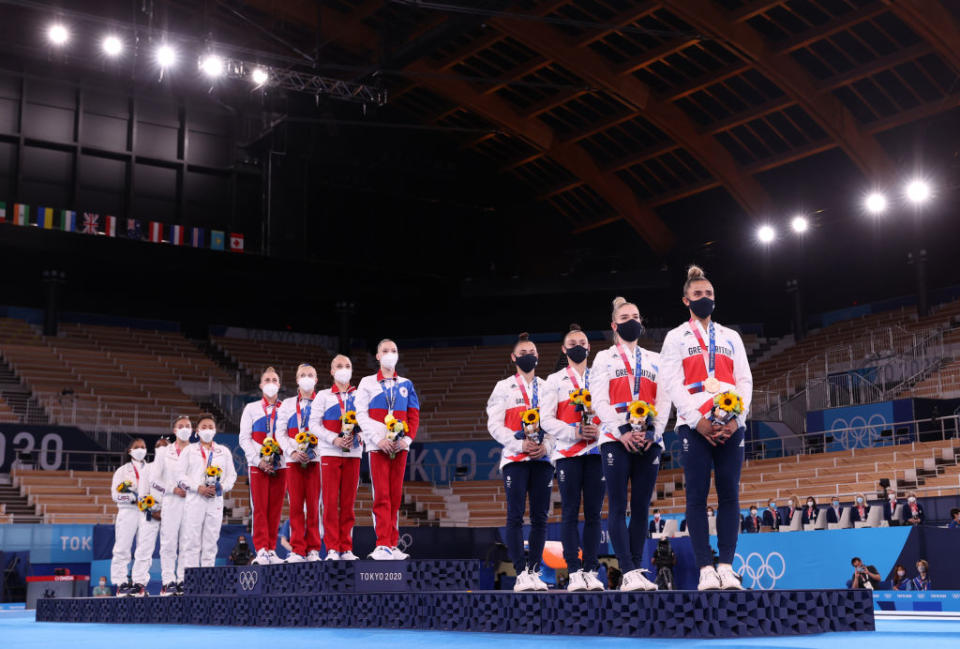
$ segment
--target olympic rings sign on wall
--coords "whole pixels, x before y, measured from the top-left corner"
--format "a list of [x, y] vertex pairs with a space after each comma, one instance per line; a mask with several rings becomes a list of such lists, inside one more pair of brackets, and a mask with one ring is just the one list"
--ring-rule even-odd
[[842, 448], [846, 450], [857, 448], [865, 448], [873, 446], [880, 438], [881, 431], [889, 426], [887, 419], [882, 414], [876, 413], [867, 418], [859, 415], [853, 417], [848, 421], [840, 416], [834, 419], [828, 432], [832, 433], [835, 441], [841, 444]]

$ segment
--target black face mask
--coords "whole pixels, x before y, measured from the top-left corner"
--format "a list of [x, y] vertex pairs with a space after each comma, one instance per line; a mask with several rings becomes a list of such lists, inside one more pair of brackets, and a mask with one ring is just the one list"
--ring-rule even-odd
[[689, 306], [694, 315], [702, 319], [711, 315], [714, 310], [715, 304], [714, 300], [704, 297], [697, 300], [691, 300]]
[[644, 332], [644, 327], [639, 321], [631, 319], [617, 324], [617, 333], [621, 339], [627, 342], [632, 342], [637, 340]]
[[566, 349], [565, 352], [570, 361], [577, 364], [582, 362], [587, 358], [588, 350], [584, 347], [580, 345], [576, 345], [576, 346]]
[[538, 360], [537, 356], [530, 354], [526, 354], [521, 356], [517, 356], [515, 362], [517, 366], [522, 372], [527, 373], [532, 371], [537, 366]]

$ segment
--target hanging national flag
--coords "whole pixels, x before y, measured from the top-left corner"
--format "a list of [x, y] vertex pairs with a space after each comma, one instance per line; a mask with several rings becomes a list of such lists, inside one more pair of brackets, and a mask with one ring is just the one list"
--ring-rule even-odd
[[1, 201], [0, 202], [0, 223], [2, 223], [6, 221], [6, 203]]
[[155, 243], [159, 243], [163, 241], [162, 230], [162, 224], [154, 221], [150, 222], [149, 229], [149, 240]]
[[54, 220], [54, 209], [50, 207], [39, 207], [37, 211], [37, 225], [45, 229], [54, 229], [55, 225]]
[[76, 211], [68, 210], [61, 210], [61, 229], [66, 232], [75, 232], [77, 227], [77, 215]]
[[200, 248], [204, 247], [204, 229], [195, 227], [191, 229], [191, 234], [190, 238], [191, 246], [196, 248]]
[[15, 204], [14, 207], [13, 223], [16, 225], [25, 226], [29, 224], [29, 206], [24, 204]]
[[211, 230], [211, 249], [216, 250], [223, 251], [225, 243], [225, 233], [222, 231]]
[[233, 252], [243, 252], [244, 248], [244, 239], [243, 234], [237, 233], [231, 233], [230, 238], [230, 250]]
[[82, 232], [88, 234], [98, 234], [100, 223], [99, 218], [99, 214], [91, 213], [84, 213], [83, 215]]
[[185, 230], [183, 226], [179, 225], [171, 225], [170, 228], [170, 243], [177, 246], [181, 246], [184, 244]]
[[142, 225], [137, 219], [127, 218], [127, 238], [142, 241], [143, 237]]
[[109, 237], [117, 237], [117, 217], [108, 215], [105, 217], [104, 228], [104, 234]]

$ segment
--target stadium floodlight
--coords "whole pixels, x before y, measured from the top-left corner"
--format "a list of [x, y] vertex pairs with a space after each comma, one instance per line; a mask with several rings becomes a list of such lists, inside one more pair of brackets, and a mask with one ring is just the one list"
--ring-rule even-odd
[[885, 212], [887, 207], [887, 199], [882, 193], [876, 192], [872, 192], [864, 199], [864, 207], [870, 214], [879, 215]]
[[224, 73], [225, 69], [224, 61], [221, 57], [214, 54], [209, 54], [201, 58], [200, 63], [200, 68], [207, 77], [214, 78], [220, 77]]
[[905, 196], [912, 204], [919, 205], [924, 203], [931, 197], [931, 188], [928, 182], [921, 179], [914, 179], [907, 184], [905, 188]]
[[791, 227], [794, 232], [798, 234], [802, 234], [806, 232], [809, 228], [809, 222], [807, 218], [803, 215], [799, 215], [794, 217], [791, 221]]
[[107, 56], [114, 57], [118, 56], [123, 51], [123, 43], [120, 38], [114, 35], [108, 35], [103, 40], [101, 46], [103, 51]]
[[251, 78], [253, 82], [256, 86], [261, 86], [265, 84], [269, 79], [269, 74], [265, 69], [261, 67], [257, 67], [252, 71]]
[[163, 69], [171, 66], [176, 62], [177, 54], [173, 47], [165, 44], [158, 47], [156, 50], [155, 56], [157, 64]]
[[60, 46], [64, 45], [69, 41], [70, 33], [64, 25], [59, 23], [54, 23], [47, 29], [47, 36], [49, 40], [53, 45]]
[[757, 238], [761, 243], [766, 244], [772, 243], [776, 237], [776, 231], [771, 225], [762, 225], [757, 231]]

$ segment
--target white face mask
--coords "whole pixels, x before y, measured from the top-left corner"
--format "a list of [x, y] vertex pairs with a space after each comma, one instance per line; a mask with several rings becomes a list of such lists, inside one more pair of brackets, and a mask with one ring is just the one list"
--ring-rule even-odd
[[314, 377], [305, 376], [298, 379], [298, 386], [303, 392], [307, 393], [311, 393], [316, 385], [317, 381]]
[[349, 384], [352, 377], [352, 369], [348, 368], [340, 368], [335, 371], [333, 376], [335, 381], [341, 384]]
[[902, 570], [901, 570], [897, 572], [897, 575], [902, 578], [903, 577], [906, 575], [906, 572]]
[[914, 497], [909, 497], [908, 500], [908, 502], [912, 504], [916, 502], [916, 498]]
[[130, 451], [130, 456], [136, 461], [143, 461], [145, 457], [147, 452], [145, 448], [135, 448]]
[[659, 521], [661, 517], [660, 514], [656, 514], [655, 516], [654, 514], [654, 519], [658, 521]]
[[751, 516], [756, 516], [757, 512], [757, 510], [751, 510], [750, 512]]
[[267, 383], [262, 386], [262, 391], [265, 396], [269, 398], [275, 397], [279, 391], [279, 385], [274, 383]]
[[208, 443], [212, 441], [216, 433], [216, 431], [212, 429], [198, 429], [198, 435], [203, 442]]
[[390, 352], [382, 354], [380, 361], [381, 365], [388, 370], [392, 370], [396, 367], [398, 360], [399, 355], [395, 352]]
[[176, 428], [176, 436], [179, 440], [184, 442], [189, 441], [192, 434], [192, 428], [188, 426], [184, 427]]
[[812, 507], [814, 506], [814, 502], [812, 501], [808, 501], [807, 503], [808, 507]]

